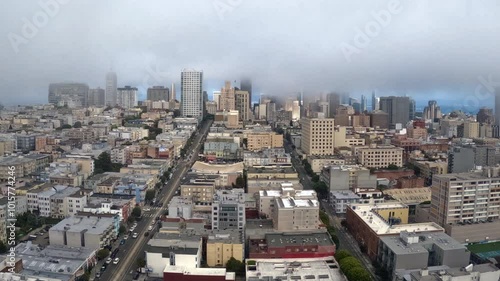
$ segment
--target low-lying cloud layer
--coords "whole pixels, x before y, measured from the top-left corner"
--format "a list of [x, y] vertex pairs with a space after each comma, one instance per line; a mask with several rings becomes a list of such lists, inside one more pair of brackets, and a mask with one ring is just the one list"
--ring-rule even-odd
[[48, 0], [30, 1], [4, 0], [0, 12], [0, 86], [1, 103], [9, 104], [35, 102], [47, 102], [48, 83], [66, 81], [86, 82], [92, 87], [104, 87], [105, 74], [111, 67], [118, 73], [118, 86], [131, 85], [144, 89], [151, 85], [179, 83], [181, 69], [186, 68], [203, 69], [207, 91], [221, 87], [220, 80], [238, 80], [243, 76], [251, 77], [256, 91], [272, 95], [283, 96], [302, 90], [310, 94], [335, 90], [356, 93], [369, 93], [375, 89], [381, 94], [388, 93], [418, 95], [424, 99], [431, 97], [462, 97], [473, 94], [480, 77], [492, 76], [493, 81], [500, 81], [500, 1], [447, 0], [443, 1], [389, 0], [374, 1], [292, 0], [246, 0], [120, 1]]

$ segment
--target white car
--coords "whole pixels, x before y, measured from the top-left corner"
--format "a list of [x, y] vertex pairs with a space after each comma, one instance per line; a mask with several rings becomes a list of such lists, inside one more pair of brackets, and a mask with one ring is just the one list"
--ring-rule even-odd
[[118, 264], [120, 259], [119, 258], [115, 258], [113, 262], [113, 264], [116, 264], [114, 265]]
[[150, 231], [154, 228], [153, 227], [152, 225], [148, 227], [148, 231]]
[[132, 238], [136, 239], [138, 237], [138, 233], [133, 233]]
[[126, 235], [122, 238], [125, 240], [126, 240], [130, 237], [127, 235]]
[[107, 264], [109, 264], [113, 261], [112, 258], [108, 258], [105, 262]]
[[151, 209], [149, 208], [145, 208], [144, 211], [147, 212], [151, 211]]

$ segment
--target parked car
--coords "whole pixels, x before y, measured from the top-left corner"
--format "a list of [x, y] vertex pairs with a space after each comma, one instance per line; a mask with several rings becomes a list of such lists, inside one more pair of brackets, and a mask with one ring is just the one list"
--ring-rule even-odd
[[107, 268], [106, 265], [103, 265], [100, 270], [102, 272], [104, 272], [106, 269]]
[[148, 231], [150, 231], [154, 228], [153, 227], [151, 224], [148, 228]]
[[149, 235], [149, 232], [145, 232], [144, 235], [146, 237], [150, 236]]
[[119, 258], [115, 258], [113, 262], [113, 264], [116, 264], [114, 265], [118, 264], [120, 259]]
[[132, 238], [136, 239], [138, 237], [138, 233], [133, 233]]
[[129, 236], [127, 235], [126, 234], [123, 238], [123, 240], [127, 240]]
[[120, 241], [120, 245], [124, 245], [126, 241], [127, 240], [123, 239]]
[[109, 259], [106, 259], [105, 263], [108, 264], [110, 264], [112, 262], [112, 258], [107, 258]]
[[101, 276], [101, 272], [97, 272], [95, 276], [96, 278], [100, 278]]

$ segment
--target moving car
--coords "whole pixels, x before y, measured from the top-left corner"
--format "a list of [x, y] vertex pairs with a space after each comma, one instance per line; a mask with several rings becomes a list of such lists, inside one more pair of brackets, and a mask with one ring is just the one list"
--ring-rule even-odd
[[107, 268], [106, 265], [103, 265], [100, 270], [102, 272], [104, 272], [106, 269]]

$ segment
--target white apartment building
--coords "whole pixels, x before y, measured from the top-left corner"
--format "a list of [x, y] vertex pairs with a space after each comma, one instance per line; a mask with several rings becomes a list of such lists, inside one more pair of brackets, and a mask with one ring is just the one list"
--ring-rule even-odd
[[231, 190], [217, 190], [214, 197], [212, 205], [212, 229], [244, 229], [245, 225], [245, 193], [243, 189], [233, 189]]
[[310, 199], [313, 200], [317, 200], [317, 195], [315, 191], [311, 190], [296, 190], [290, 187], [284, 187], [279, 190], [260, 190], [258, 194], [257, 203], [257, 207], [259, 211], [259, 214], [264, 215], [268, 217], [273, 217], [273, 211], [275, 210], [276, 202], [276, 198], [281, 198], [285, 199], [289, 197], [298, 200], [306, 200]]
[[137, 96], [138, 89], [134, 87], [126, 86], [123, 88], [119, 88], [117, 89], [116, 100], [117, 105], [118, 105], [126, 109], [134, 107], [138, 105], [138, 101]]
[[203, 72], [194, 70], [185, 69], [181, 73], [181, 112], [182, 116], [187, 117], [194, 117], [200, 120], [203, 116]]
[[296, 199], [292, 197], [286, 197], [282, 198], [276, 198], [272, 215], [274, 230], [283, 231], [311, 230], [318, 228], [319, 220], [319, 204], [318, 200], [312, 199]]

